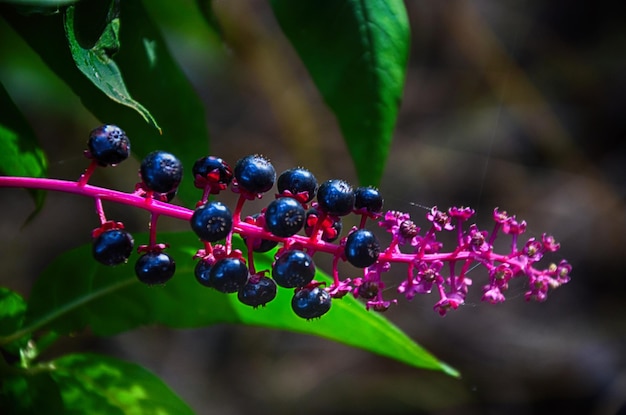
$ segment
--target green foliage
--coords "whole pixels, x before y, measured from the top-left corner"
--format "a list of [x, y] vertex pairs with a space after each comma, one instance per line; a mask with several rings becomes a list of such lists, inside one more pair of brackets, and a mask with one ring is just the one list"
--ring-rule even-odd
[[90, 354], [70, 354], [52, 362], [55, 368], [50, 374], [59, 387], [66, 413], [111, 414], [175, 414], [179, 415], [193, 414], [190, 408], [157, 377], [140, 366], [105, 356]]
[[[47, 173], [47, 163], [45, 155], [38, 145], [34, 131], [16, 106], [2, 84], [0, 82], [0, 105], [3, 113], [0, 122], [0, 173], [14, 176], [45, 177]], [[37, 211], [44, 205], [45, 193], [41, 191], [31, 191]]]
[[[86, 48], [82, 47], [77, 37], [75, 22], [75, 6], [68, 7], [65, 12], [64, 26], [71, 53], [77, 67], [89, 80], [112, 100], [135, 110], [149, 123], [160, 130], [159, 126], [148, 110], [130, 96], [118, 67], [112, 57], [120, 48], [119, 32], [120, 22], [118, 4], [113, 3], [107, 13], [105, 23], [105, 28], [93, 46]], [[150, 56], [154, 59], [153, 52]]]
[[[107, 336], [145, 325], [158, 324], [174, 328], [199, 327], [222, 323], [258, 326], [319, 336], [373, 352], [421, 368], [437, 370], [457, 377], [457, 371], [440, 362], [380, 315], [366, 311], [362, 304], [350, 296], [334, 301], [330, 314], [319, 320], [307, 322], [295, 316], [290, 309], [290, 292], [280, 289], [277, 299], [259, 310], [244, 306], [234, 297], [201, 287], [194, 279], [192, 256], [200, 244], [192, 233], [161, 234], [177, 262], [177, 276], [164, 287], [147, 287], [138, 282], [131, 266], [106, 268], [91, 260], [90, 245], [74, 249], [58, 257], [37, 280], [27, 302], [11, 290], [0, 288], [1, 406], [13, 413], [191, 413], [190, 409], [155, 376], [135, 365], [99, 355], [69, 354], [47, 363], [38, 362], [40, 351], [59, 335], [76, 334], [87, 328], [96, 335]], [[180, 158], [189, 173], [195, 159], [207, 153], [209, 141], [204, 106], [165, 43], [158, 26], [140, 0], [96, 0], [68, 6], [69, 1], [22, 1], [0, 2], [0, 15], [101, 122], [119, 124], [132, 140], [133, 155], [140, 159], [155, 149], [169, 150]], [[336, 116], [353, 160], [361, 184], [378, 184], [385, 164], [402, 94], [408, 51], [409, 28], [404, 5], [398, 0], [352, 1], [290, 1], [274, 0], [270, 3], [283, 31], [299, 55], [328, 106]], [[34, 132], [4, 87], [0, 84], [0, 168], [5, 175], [46, 176], [46, 159], [37, 142]], [[190, 206], [199, 198], [191, 180], [184, 180], [177, 196]], [[220, 27], [206, 0], [201, 8], [212, 29]], [[256, 256], [258, 269], [270, 269], [273, 257], [271, 253]], [[38, 210], [44, 204], [43, 192], [33, 193]], [[322, 272], [315, 278], [329, 280]]]
[[[0, 337], [11, 335], [23, 327], [27, 305], [23, 298], [18, 294], [4, 287], [0, 287]], [[28, 335], [4, 346], [7, 351], [17, 354], [19, 350], [25, 348]]]
[[271, 4], [282, 28], [306, 66], [324, 99], [337, 118], [354, 162], [361, 185], [378, 185], [382, 175], [396, 121], [403, 90], [406, 67], [408, 58], [409, 26], [405, 8], [401, 0], [344, 1], [326, 0], [306, 0], [302, 1], [272, 0]]

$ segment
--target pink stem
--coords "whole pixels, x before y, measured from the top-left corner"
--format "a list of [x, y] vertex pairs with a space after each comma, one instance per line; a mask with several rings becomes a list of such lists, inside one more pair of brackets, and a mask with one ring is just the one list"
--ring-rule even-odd
[[95, 197], [96, 210], [100, 220], [101, 225], [108, 221], [107, 220], [103, 207], [101, 199], [99, 197]]
[[[123, 192], [86, 184], [80, 186], [77, 182], [56, 179], [21, 177], [0, 176], [0, 187], [23, 188], [64, 192], [89, 197], [103, 201], [111, 201], [149, 211], [150, 213], [187, 221], [191, 219], [193, 210], [180, 206], [157, 200]], [[319, 236], [315, 230], [311, 237], [296, 235], [290, 237], [291, 241], [313, 249], [317, 252], [324, 252], [335, 256], [340, 255], [341, 246], [321, 240]], [[284, 238], [278, 237], [256, 225], [234, 219], [233, 232], [254, 238], [266, 239], [284, 242]], [[423, 261], [445, 261], [464, 260], [476, 255], [473, 253], [465, 251], [455, 252], [426, 254], [420, 253], [419, 259]], [[410, 263], [416, 260], [416, 254], [405, 254], [398, 251], [386, 249], [379, 257], [379, 262]], [[516, 269], [524, 269], [524, 264], [519, 258], [490, 252], [485, 254], [484, 260], [511, 264]], [[240, 212], [245, 199], [240, 198], [235, 213]], [[424, 239], [427, 240], [434, 231], [430, 229]], [[325, 216], [322, 212], [318, 221], [323, 221]]]

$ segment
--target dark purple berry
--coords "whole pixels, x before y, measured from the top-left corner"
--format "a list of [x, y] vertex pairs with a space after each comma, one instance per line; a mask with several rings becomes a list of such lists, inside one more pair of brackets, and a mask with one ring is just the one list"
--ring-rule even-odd
[[100, 166], [114, 165], [118, 164], [127, 159], [130, 153], [130, 142], [124, 131], [115, 125], [103, 125], [96, 128], [90, 132], [88, 143], [89, 155], [98, 162]]
[[359, 286], [357, 290], [357, 294], [364, 299], [370, 300], [375, 298], [379, 291], [379, 286], [376, 282], [372, 281], [365, 281]]
[[212, 266], [209, 262], [204, 260], [205, 259], [200, 259], [196, 265], [194, 269], [194, 275], [197, 281], [201, 284], [207, 287], [212, 287], [209, 276], [210, 271]]
[[271, 189], [276, 179], [276, 173], [274, 168], [270, 161], [259, 155], [249, 155], [238, 160], [234, 169], [234, 174], [238, 187], [249, 193], [256, 194], [264, 193]]
[[183, 172], [183, 168], [180, 160], [170, 153], [162, 151], [155, 151], [148, 154], [142, 161], [140, 167], [140, 176], [146, 188], [158, 193], [167, 193], [176, 190], [182, 178]]
[[225, 238], [230, 232], [233, 224], [231, 211], [227, 206], [220, 202], [216, 201], [211, 201], [195, 209], [190, 221], [191, 227], [201, 240], [208, 242], [215, 242]]
[[111, 229], [103, 232], [93, 241], [92, 250], [94, 258], [102, 264], [110, 266], [121, 264], [126, 262], [132, 252], [134, 241], [130, 233], [122, 229]]
[[314, 175], [308, 170], [303, 168], [297, 167], [285, 171], [278, 177], [277, 186], [279, 193], [282, 193], [288, 191], [294, 196], [301, 194], [306, 194], [306, 196], [302, 198], [301, 202], [306, 203], [312, 200], [315, 196], [317, 188], [317, 181]]
[[303, 227], [305, 219], [305, 211], [300, 202], [290, 197], [280, 197], [269, 204], [264, 214], [265, 220], [265, 228], [275, 235], [282, 237], [288, 237], [294, 235]]
[[242, 259], [231, 257], [227, 257], [218, 260], [214, 263], [209, 272], [209, 276], [210, 286], [223, 293], [233, 293], [239, 291], [246, 283], [248, 279], [249, 273], [248, 269], [245, 263]]
[[336, 180], [329, 180], [321, 184], [318, 190], [317, 195], [318, 208], [328, 214], [336, 216], [345, 216], [352, 212], [354, 207], [355, 197], [353, 189], [346, 181], [334, 179]]
[[257, 275], [252, 275], [247, 282], [238, 292], [238, 298], [240, 302], [255, 308], [264, 305], [273, 300], [276, 296], [277, 289], [276, 284], [272, 279], [265, 276]]
[[292, 308], [296, 315], [307, 320], [320, 317], [329, 311], [331, 306], [331, 295], [326, 291], [318, 286], [311, 288], [304, 288], [297, 291], [293, 297], [291, 302]]
[[[341, 218], [334, 216], [326, 216], [321, 228], [322, 232], [321, 239], [326, 242], [333, 242], [338, 238], [342, 230], [342, 223]], [[316, 208], [312, 208], [307, 211], [305, 223], [304, 227], [305, 233], [309, 238], [312, 234], [317, 222], [320, 218], [320, 213]]]
[[366, 229], [357, 229], [357, 230], [348, 235], [344, 249], [345, 255], [348, 261], [354, 266], [360, 268], [365, 268], [374, 264], [378, 259], [380, 252], [380, 245], [375, 235], [370, 231]]
[[312, 281], [315, 275], [316, 269], [313, 259], [306, 252], [298, 250], [287, 250], [282, 253], [275, 261], [272, 267], [272, 276], [277, 284], [282, 287], [289, 288], [303, 287]]
[[372, 187], [358, 187], [355, 191], [355, 209], [360, 210], [362, 209], [369, 213], [378, 213], [382, 212], [383, 203], [383, 199], [379, 191]]
[[167, 254], [163, 252], [147, 252], [139, 257], [135, 265], [135, 272], [139, 280], [144, 283], [150, 285], [163, 284], [172, 278], [175, 272], [175, 261]]
[[207, 156], [197, 160], [194, 164], [192, 169], [192, 173], [194, 177], [194, 185], [199, 188], [204, 189], [207, 185], [211, 187], [211, 193], [216, 194], [221, 190], [224, 190], [232, 182], [233, 174], [231, 167], [221, 158], [213, 156]]

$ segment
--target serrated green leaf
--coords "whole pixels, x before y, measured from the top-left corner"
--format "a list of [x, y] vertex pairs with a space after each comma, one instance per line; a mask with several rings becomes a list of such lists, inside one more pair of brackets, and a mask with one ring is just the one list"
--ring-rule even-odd
[[159, 378], [139, 365], [126, 362], [110, 357], [93, 354], [70, 354], [62, 357], [53, 362], [55, 369], [51, 374], [60, 389], [64, 405], [65, 413], [104, 415], [113, 414], [135, 415], [152, 414], [174, 414], [178, 415], [193, 414], [192, 410]]
[[0, 383], [0, 408], [3, 414], [20, 415], [59, 414], [64, 414], [62, 401], [59, 389], [49, 373], [45, 372], [44, 373], [17, 375], [12, 375], [4, 377]]
[[[115, 60], [134, 99], [148, 108], [162, 129], [162, 136], [133, 110], [111, 100], [89, 81], [77, 68], [69, 51], [60, 14], [49, 16], [24, 16], [9, 7], [4, 7], [0, 2], [0, 13], [13, 28], [43, 60], [81, 99], [86, 108], [104, 123], [117, 124], [126, 132], [131, 141], [134, 156], [141, 159], [151, 151], [162, 150], [171, 152], [181, 160], [186, 171], [190, 171], [196, 159], [208, 154], [209, 141], [204, 106], [186, 77], [172, 56], [156, 24], [139, 0], [126, 0], [121, 2], [120, 21], [120, 49], [115, 56]], [[180, 199], [191, 205], [199, 199], [200, 193], [193, 185], [193, 180], [182, 180], [178, 193]]]
[[[0, 173], [5, 175], [35, 177], [45, 177], [47, 173], [47, 160], [42, 150], [38, 145], [35, 133], [9, 95], [4, 86], [0, 83], [0, 118]], [[32, 196], [36, 206], [35, 211], [39, 211], [45, 200], [45, 192], [33, 190], [29, 192]]]
[[[27, 307], [26, 303], [22, 297], [17, 293], [5, 287], [0, 287], [0, 337], [9, 335], [19, 330], [23, 324]], [[13, 353], [18, 353], [20, 348], [25, 346], [29, 336], [25, 336], [13, 343], [3, 346], [7, 350]]]
[[[349, 296], [334, 301], [330, 312], [319, 320], [306, 321], [294, 315], [290, 306], [292, 291], [280, 289], [276, 299], [263, 308], [255, 309], [241, 304], [235, 295], [226, 295], [202, 286], [195, 280], [192, 256], [201, 245], [194, 233], [159, 234], [159, 240], [170, 244], [168, 251], [176, 261], [177, 270], [174, 278], [164, 286], [149, 287], [137, 282], [132, 264], [137, 259], [131, 256], [131, 264], [111, 268], [83, 260], [91, 255], [89, 246], [80, 247], [57, 258], [36, 282], [28, 302], [27, 329], [48, 329], [63, 333], [77, 332], [88, 326], [96, 335], [112, 335], [141, 325], [158, 324], [177, 328], [198, 327], [221, 323], [253, 325], [319, 336], [386, 356], [416, 367], [440, 370], [456, 376], [455, 371], [432, 356], [391, 323], [379, 315], [365, 310], [363, 304]], [[270, 269], [272, 258], [271, 254], [256, 256], [256, 270]], [[316, 279], [330, 279], [318, 271]], [[238, 248], [243, 249], [240, 239], [236, 238]]]
[[125, 85], [120, 69], [112, 58], [111, 51], [117, 51], [120, 47], [119, 37], [120, 19], [118, 15], [119, 11], [114, 9], [116, 3], [112, 1], [104, 30], [94, 46], [90, 48], [83, 48], [78, 41], [75, 26], [75, 6], [68, 6], [65, 12], [64, 27], [72, 56], [79, 70], [97, 87], [112, 100], [135, 110], [148, 122], [160, 131], [160, 127], [148, 109], [132, 98]]
[[358, 178], [361, 185], [378, 185], [382, 175], [397, 117], [403, 89], [409, 48], [409, 23], [402, 0], [298, 0], [272, 0], [271, 4], [281, 28], [299, 55], [328, 106], [335, 114], [356, 167]]

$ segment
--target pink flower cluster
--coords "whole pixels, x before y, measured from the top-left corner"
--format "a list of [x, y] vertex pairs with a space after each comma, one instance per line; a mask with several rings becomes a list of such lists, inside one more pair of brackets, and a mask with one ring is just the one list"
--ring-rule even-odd
[[[367, 307], [379, 311], [386, 311], [395, 300], [385, 300], [382, 294], [385, 287], [380, 274], [389, 270], [392, 262], [403, 262], [407, 264], [407, 276], [396, 289], [410, 301], [417, 294], [426, 294], [436, 291], [440, 297], [433, 309], [443, 316], [450, 310], [456, 309], [465, 302], [469, 287], [473, 281], [467, 274], [477, 262], [488, 270], [489, 282], [482, 287], [483, 293], [482, 300], [493, 304], [504, 302], [510, 279], [526, 275], [528, 282], [528, 290], [525, 294], [526, 300], [545, 301], [549, 288], [556, 288], [570, 280], [571, 265], [564, 259], [557, 264], [553, 263], [542, 269], [535, 266], [545, 254], [555, 252], [560, 248], [553, 237], [545, 234], [539, 239], [531, 238], [521, 245], [520, 236], [526, 229], [526, 223], [496, 208], [493, 213], [494, 226], [490, 233], [471, 224], [465, 232], [462, 225], [476, 213], [471, 208], [453, 207], [446, 212], [434, 207], [425, 215], [431, 226], [424, 232], [411, 220], [409, 214], [395, 211], [387, 211], [379, 225], [392, 235], [391, 243], [380, 255], [377, 263], [365, 269], [362, 277], [352, 281], [352, 291], [355, 296], [367, 299]], [[451, 251], [443, 253], [443, 243], [437, 240], [439, 232], [456, 230], [456, 247]], [[501, 233], [511, 237], [509, 252], [504, 254], [495, 252], [494, 242]]]

